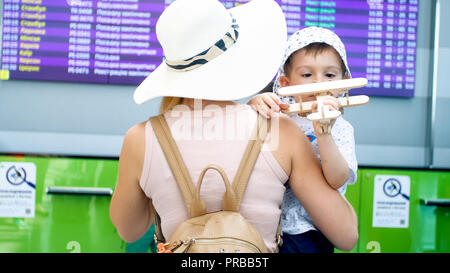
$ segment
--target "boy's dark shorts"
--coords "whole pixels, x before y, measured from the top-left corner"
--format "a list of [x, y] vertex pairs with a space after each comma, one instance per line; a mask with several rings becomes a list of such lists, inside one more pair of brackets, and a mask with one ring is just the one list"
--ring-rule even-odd
[[291, 234], [283, 233], [283, 243], [280, 249], [279, 253], [334, 253], [334, 247], [328, 240], [320, 231], [315, 230], [311, 230], [304, 233], [292, 235]]

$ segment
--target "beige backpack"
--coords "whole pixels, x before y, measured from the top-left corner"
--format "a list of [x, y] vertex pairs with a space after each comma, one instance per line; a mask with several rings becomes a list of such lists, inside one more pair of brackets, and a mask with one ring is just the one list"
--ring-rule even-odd
[[[231, 185], [222, 167], [215, 165], [209, 165], [202, 171], [195, 188], [190, 176], [164, 117], [160, 115], [150, 119], [152, 126], [182, 194], [189, 213], [190, 218], [180, 224], [166, 242], [161, 231], [159, 215], [155, 212], [155, 239], [158, 244], [158, 252], [168, 253], [268, 253], [263, 239], [259, 232], [239, 213], [240, 203], [249, 179], [270, 125], [268, 121], [258, 116], [258, 121], [254, 131], [257, 135], [250, 140], [232, 184]], [[200, 196], [200, 190], [205, 173], [209, 170], [214, 170], [220, 173], [226, 188], [222, 201], [222, 211], [206, 213], [205, 203]], [[281, 239], [279, 226], [277, 240]]]

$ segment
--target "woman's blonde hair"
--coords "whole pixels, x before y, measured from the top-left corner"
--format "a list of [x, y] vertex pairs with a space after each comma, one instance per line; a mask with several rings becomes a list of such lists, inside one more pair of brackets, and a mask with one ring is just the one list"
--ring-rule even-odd
[[181, 103], [182, 99], [183, 98], [177, 97], [163, 97], [160, 107], [159, 112], [159, 114], [163, 114], [168, 111], [172, 109], [175, 106]]

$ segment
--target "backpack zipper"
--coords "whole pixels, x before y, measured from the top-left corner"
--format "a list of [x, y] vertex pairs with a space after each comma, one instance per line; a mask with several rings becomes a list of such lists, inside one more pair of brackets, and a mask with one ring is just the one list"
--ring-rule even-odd
[[[213, 242], [225, 242], [223, 243], [231, 242], [239, 244], [249, 248], [253, 250], [254, 252], [261, 253], [261, 251], [258, 247], [251, 243], [247, 241], [228, 237], [222, 237], [218, 238], [192, 238], [187, 241], [184, 241], [182, 244], [186, 244], [187, 245], [185, 249], [181, 252], [185, 253], [189, 250], [192, 245], [197, 243], [199, 244]], [[180, 245], [173, 249], [173, 250], [181, 246], [181, 243]]]

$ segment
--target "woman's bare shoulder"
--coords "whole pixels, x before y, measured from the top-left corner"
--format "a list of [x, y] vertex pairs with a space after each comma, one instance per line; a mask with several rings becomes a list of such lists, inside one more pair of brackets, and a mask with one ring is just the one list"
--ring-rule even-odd
[[306, 138], [302, 131], [295, 123], [291, 118], [285, 115], [279, 115], [276, 121], [272, 120], [271, 135], [271, 141], [272, 153], [275, 158], [288, 176], [291, 171], [292, 162], [294, 157], [297, 153], [302, 153], [302, 142], [304, 142]]
[[300, 139], [304, 137], [305, 137], [304, 133], [290, 117], [286, 115], [279, 115], [279, 121], [280, 139], [288, 146], [290, 146], [290, 144], [294, 144], [299, 141], [299, 137]]
[[124, 137], [122, 149], [121, 153], [121, 157], [125, 155], [130, 156], [140, 161], [141, 161], [144, 156], [145, 146], [145, 132], [146, 120], [133, 126], [129, 128]]
[[134, 141], [144, 139], [145, 135], [145, 128], [147, 120], [134, 125], [134, 126], [128, 129], [125, 135], [125, 139], [132, 140]]

